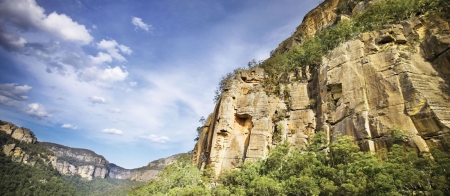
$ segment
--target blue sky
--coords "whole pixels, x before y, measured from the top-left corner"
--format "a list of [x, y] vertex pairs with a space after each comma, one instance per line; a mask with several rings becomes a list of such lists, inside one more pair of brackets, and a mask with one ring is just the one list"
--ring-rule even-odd
[[239, 67], [245, 67], [251, 59], [262, 60], [268, 58], [270, 51], [276, 48], [278, 44], [292, 34], [307, 12], [319, 4], [319, 0], [252, 0], [246, 1], [224, 0], [58, 0], [0, 0], [0, 119], [31, 129], [37, 136], [39, 141], [47, 141], [74, 147], [90, 149], [102, 155], [111, 162], [126, 168], [134, 168], [146, 165], [149, 161], [192, 150], [200, 117], [209, 115], [213, 110], [214, 91], [221, 76]]

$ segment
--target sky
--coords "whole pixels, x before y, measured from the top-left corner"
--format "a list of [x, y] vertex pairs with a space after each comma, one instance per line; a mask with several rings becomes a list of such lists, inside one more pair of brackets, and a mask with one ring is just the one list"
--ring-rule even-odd
[[196, 127], [201, 126], [199, 120], [202, 116], [207, 117], [214, 109], [214, 91], [222, 76], [239, 67], [246, 67], [249, 61], [267, 59], [271, 51], [292, 34], [307, 12], [318, 5], [320, 0], [125, 0], [0, 0], [0, 119], [28, 128], [35, 133], [39, 141], [52, 142], [72, 147], [89, 149], [103, 156], [110, 162], [129, 169], [144, 166], [151, 161], [192, 150], [195, 144]]

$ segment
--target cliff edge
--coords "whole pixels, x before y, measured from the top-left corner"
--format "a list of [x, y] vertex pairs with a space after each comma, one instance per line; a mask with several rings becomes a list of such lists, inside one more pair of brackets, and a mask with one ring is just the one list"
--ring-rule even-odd
[[[283, 73], [270, 75], [260, 66], [253, 67], [248, 70], [239, 70], [225, 86], [213, 112], [208, 118], [201, 132], [193, 154], [194, 163], [200, 168], [210, 167], [217, 176], [223, 171], [236, 168], [243, 162], [260, 160], [266, 157], [271, 149], [282, 142], [287, 141], [301, 150], [310, 144], [310, 140], [318, 131], [325, 132], [330, 142], [340, 135], [352, 135], [362, 150], [376, 153], [381, 149], [392, 146], [392, 137], [399, 137], [405, 145], [413, 146], [421, 153], [427, 153], [431, 147], [437, 147], [447, 150], [450, 130], [450, 36], [449, 21], [438, 17], [428, 17], [423, 13], [416, 13], [416, 16], [404, 20], [383, 25], [376, 29], [353, 35], [325, 54], [317, 65], [303, 65], [293, 73], [286, 76], [286, 81], [274, 84], [276, 90], [268, 90], [268, 82], [281, 78]], [[325, 29], [346, 21], [362, 12], [378, 1], [327, 0], [307, 14], [295, 33], [281, 44], [274, 52], [274, 57], [303, 46], [304, 42]]]

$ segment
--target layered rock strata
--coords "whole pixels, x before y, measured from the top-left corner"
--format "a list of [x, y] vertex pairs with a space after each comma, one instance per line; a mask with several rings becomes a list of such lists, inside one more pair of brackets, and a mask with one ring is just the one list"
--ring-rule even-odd
[[112, 163], [110, 163], [109, 166], [110, 170], [109, 171], [109, 176], [110, 178], [122, 180], [129, 179], [134, 170], [132, 169], [126, 169], [116, 165]]
[[[301, 150], [308, 145], [312, 136], [319, 131], [323, 131], [331, 141], [339, 135], [352, 135], [363, 150], [375, 152], [392, 144], [391, 136], [394, 131], [401, 132], [405, 144], [416, 147], [420, 152], [428, 152], [431, 146], [437, 146], [448, 150], [450, 126], [450, 30], [448, 22], [442, 20], [423, 17], [409, 20], [399, 24], [385, 26], [380, 30], [361, 34], [337, 47], [324, 57], [320, 66], [303, 68], [302, 78], [292, 78], [290, 83], [279, 86], [283, 95], [272, 95], [264, 91], [264, 80], [266, 76], [263, 70], [258, 68], [240, 72], [226, 87], [212, 114], [208, 117], [194, 150], [193, 160], [200, 168], [211, 167], [216, 174], [235, 168], [242, 162], [258, 160], [267, 157], [269, 150], [281, 142], [288, 141]], [[293, 36], [282, 43], [275, 53], [281, 53], [301, 43], [304, 38], [311, 36], [322, 28], [336, 22], [340, 17], [335, 11], [340, 0], [328, 0], [308, 14]], [[356, 4], [352, 11], [359, 12], [370, 2], [361, 2]]]
[[12, 138], [9, 143], [7, 143], [2, 146], [2, 150], [5, 155], [12, 158], [10, 159], [15, 162], [24, 164], [34, 166], [38, 160], [42, 161], [46, 164], [51, 164], [56, 163], [56, 157], [50, 151], [46, 152], [40, 152], [39, 154], [33, 153], [23, 150], [28, 148], [23, 146], [29, 146], [38, 145], [37, 139], [32, 131], [28, 129], [23, 127], [19, 127], [9, 122], [0, 120], [0, 131], [6, 133], [6, 137], [8, 137], [3, 139]]
[[82, 177], [90, 180], [94, 177], [104, 178], [108, 176], [109, 172], [109, 162], [102, 156], [97, 154], [92, 151], [85, 149], [72, 148], [54, 143], [42, 142], [41, 144], [53, 151], [58, 158], [55, 166], [58, 172], [64, 175], [78, 175]]
[[12, 138], [28, 143], [35, 143], [37, 140], [33, 132], [32, 133], [29, 129], [22, 127], [18, 127], [12, 123], [0, 120], [0, 131], [2, 131], [9, 135], [11, 135]]

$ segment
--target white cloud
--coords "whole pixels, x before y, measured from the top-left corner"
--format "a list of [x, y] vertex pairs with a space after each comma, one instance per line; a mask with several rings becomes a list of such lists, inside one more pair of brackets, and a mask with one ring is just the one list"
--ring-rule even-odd
[[0, 95], [2, 95], [6, 97], [11, 99], [20, 101], [28, 99], [28, 96], [25, 95], [33, 88], [31, 86], [25, 85], [20, 86], [15, 83], [8, 83], [6, 84], [0, 84]]
[[150, 140], [154, 142], [160, 143], [164, 143], [170, 140], [169, 139], [167, 136], [159, 136], [152, 134], [148, 136], [146, 136], [142, 137]]
[[112, 62], [112, 57], [108, 54], [101, 52], [100, 51], [96, 57], [89, 55], [88, 56], [93, 64], [99, 65], [104, 63], [107, 62]]
[[112, 128], [110, 129], [103, 129], [102, 132], [104, 133], [118, 135], [122, 135], [123, 133], [122, 131], [117, 129]]
[[110, 82], [122, 81], [126, 79], [129, 74], [127, 71], [117, 66], [113, 68], [109, 67], [108, 67], [102, 70], [103, 69], [99, 69], [96, 67], [92, 67], [84, 69], [83, 71], [79, 73], [81, 79], [87, 81], [100, 80]]
[[129, 55], [132, 53], [132, 50], [128, 47], [124, 45], [120, 45], [118, 46], [121, 52]]
[[143, 22], [141, 18], [135, 17], [132, 18], [132, 24], [136, 27], [134, 28], [139, 28], [145, 30], [145, 31], [149, 31], [152, 27], [152, 25], [147, 24]]
[[137, 85], [137, 82], [132, 81], [134, 82], [129, 82], [129, 86], [133, 87]]
[[115, 59], [119, 61], [126, 61], [126, 59], [119, 53], [119, 49], [122, 53], [128, 54], [128, 55], [132, 53], [132, 51], [129, 47], [122, 45], [118, 44], [115, 40], [103, 40], [96, 44], [99, 49], [102, 49], [108, 52], [108, 54], [112, 56]]
[[102, 104], [106, 103], [106, 99], [103, 97], [98, 96], [94, 95], [94, 96], [88, 98], [91, 103], [96, 104]]
[[52, 116], [46, 111], [44, 106], [42, 104], [36, 103], [32, 103], [27, 105], [29, 106], [25, 109], [25, 113], [31, 116], [39, 118], [50, 117]]
[[60, 127], [63, 128], [76, 130], [77, 128], [78, 127], [70, 124], [64, 124]]
[[100, 74], [100, 79], [108, 81], [122, 81], [127, 77], [129, 73], [128, 72], [121, 69], [121, 68], [117, 66], [113, 68], [108, 68], [102, 71], [101, 76]]
[[46, 19], [43, 20], [43, 24], [45, 29], [57, 35], [66, 40], [76, 41], [80, 41], [83, 44], [87, 44], [91, 42], [93, 38], [85, 27], [84, 25], [80, 25], [76, 22], [72, 21], [72, 19], [64, 14], [59, 15], [55, 12], [54, 12], [49, 15], [48, 15]]
[[19, 28], [26, 30], [33, 28], [49, 32], [65, 40], [76, 41], [86, 45], [91, 42], [93, 38], [85, 27], [72, 20], [71, 18], [64, 14], [57, 14], [55, 11], [47, 16], [44, 12], [46, 11], [42, 7], [38, 6], [35, 0], [5, 0], [0, 3], [0, 17], [5, 19]]

